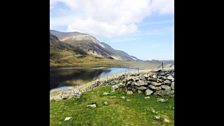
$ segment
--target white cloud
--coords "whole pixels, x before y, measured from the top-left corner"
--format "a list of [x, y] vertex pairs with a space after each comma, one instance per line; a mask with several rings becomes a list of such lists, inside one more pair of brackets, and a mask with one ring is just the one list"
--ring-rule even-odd
[[164, 14], [173, 13], [174, 0], [50, 0], [50, 5], [51, 13], [55, 13], [52, 10], [60, 8], [54, 8], [54, 6], [58, 1], [66, 5], [70, 9], [66, 9], [67, 13], [66, 15], [60, 15], [56, 17], [51, 17], [50, 21], [52, 28], [60, 26], [66, 26], [68, 31], [78, 31], [97, 35], [101, 35], [110, 38], [115, 36], [119, 36], [135, 32], [138, 30], [137, 23], [141, 22], [145, 17], [153, 13]]

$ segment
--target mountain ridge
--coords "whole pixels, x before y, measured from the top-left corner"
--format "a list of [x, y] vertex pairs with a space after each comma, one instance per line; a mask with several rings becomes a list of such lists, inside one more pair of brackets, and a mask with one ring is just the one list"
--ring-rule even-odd
[[62, 32], [54, 30], [50, 30], [50, 34], [55, 36], [63, 43], [70, 45], [75, 48], [78, 48], [88, 54], [91, 55], [99, 57], [111, 58], [117, 60], [140, 60], [134, 56], [132, 56], [123, 51], [114, 49], [109, 45], [104, 42], [101, 42], [95, 38], [95, 37], [85, 33], [75, 32]]

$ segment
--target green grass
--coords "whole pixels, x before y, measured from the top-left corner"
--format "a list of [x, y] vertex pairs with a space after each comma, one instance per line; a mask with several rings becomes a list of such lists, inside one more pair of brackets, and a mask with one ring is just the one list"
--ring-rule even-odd
[[[101, 86], [103, 87], [98, 87], [91, 91], [86, 92], [78, 99], [70, 99], [59, 101], [50, 101], [50, 125], [53, 126], [174, 126], [174, 109], [173, 111], [174, 104], [174, 98], [164, 97], [169, 100], [164, 103], [157, 102], [157, 96], [150, 96], [150, 99], [144, 99], [144, 94], [139, 94], [127, 95], [121, 90], [111, 93], [111, 86]], [[98, 107], [94, 108], [87, 108], [86, 106], [92, 103], [96, 103]], [[159, 115], [162, 117], [161, 120], [156, 120], [154, 115]], [[164, 117], [170, 120], [170, 124], [163, 121]], [[110, 94], [106, 96], [102, 96], [103, 92], [110, 92]], [[72, 117], [72, 120], [64, 121], [65, 117]], [[106, 101], [110, 104], [106, 106], [102, 102]], [[125, 96], [127, 99], [121, 99], [121, 96]], [[157, 112], [155, 113], [151, 110], [152, 108]], [[129, 99], [130, 101], [125, 100]]]

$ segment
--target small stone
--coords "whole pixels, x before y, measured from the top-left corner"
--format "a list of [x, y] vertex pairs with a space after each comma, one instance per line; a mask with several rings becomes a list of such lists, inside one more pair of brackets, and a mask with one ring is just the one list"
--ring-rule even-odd
[[150, 110], [152, 113], [156, 114], [157, 113], [154, 108], [151, 107]]
[[71, 119], [73, 117], [67, 117], [63, 120], [66, 121], [67, 121]]
[[158, 98], [157, 101], [158, 102], [162, 102], [163, 103], [167, 101], [168, 100], [166, 100], [162, 98]]
[[132, 100], [128, 99], [126, 99], [127, 102], [128, 100], [128, 102]]
[[162, 118], [158, 115], [154, 116], [156, 120], [160, 120]]
[[170, 75], [166, 78], [172, 81], [174, 81], [174, 78]]
[[151, 85], [155, 86], [159, 86], [163, 83], [151, 82], [150, 82]]
[[127, 93], [127, 95], [129, 95], [133, 94], [133, 92], [128, 90]]
[[161, 88], [167, 91], [170, 91], [171, 89], [171, 87], [167, 85], [162, 85]]
[[117, 85], [113, 85], [112, 88], [112, 92], [116, 92], [114, 91], [120, 87]]
[[140, 94], [143, 93], [141, 90], [136, 91]]
[[139, 90], [146, 90], [147, 88], [143, 86], [139, 87], [135, 87]]
[[157, 75], [153, 74], [155, 75], [152, 75], [153, 78], [157, 78]]
[[148, 89], [145, 91], [145, 95], [147, 95], [147, 96], [152, 94], [154, 92], [152, 90]]
[[109, 94], [108, 92], [104, 92], [103, 95], [105, 96]]
[[94, 108], [96, 108], [96, 104], [90, 104], [92, 105], [87, 105], [87, 107]]
[[108, 102], [106, 101], [105, 100], [104, 105], [108, 105]]
[[157, 87], [152, 85], [149, 85], [148, 87], [153, 90], [161, 90], [161, 87]]
[[146, 96], [148, 97], [144, 97], [144, 99], [150, 99], [150, 96]]
[[125, 99], [125, 96], [121, 96], [121, 99]]
[[166, 123], [171, 123], [169, 122], [171, 121], [166, 118], [165, 117], [163, 121]]
[[166, 80], [165, 79], [164, 84], [171, 84], [171, 81], [170, 80]]
[[133, 85], [139, 86], [143, 86], [148, 84], [144, 81], [140, 80], [137, 82], [133, 83]]
[[174, 90], [174, 82], [172, 82], [171, 85], [171, 89]]
[[164, 90], [159, 90], [155, 92], [154, 95], [162, 96], [167, 95], [167, 92]]

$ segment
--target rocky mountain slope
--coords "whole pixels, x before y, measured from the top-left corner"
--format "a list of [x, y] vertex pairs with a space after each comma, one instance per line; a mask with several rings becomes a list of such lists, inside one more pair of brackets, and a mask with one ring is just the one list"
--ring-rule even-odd
[[[105, 43], [101, 42], [94, 37], [90, 35], [82, 33], [76, 32], [61, 32], [53, 30], [51, 30], [50, 33], [52, 37], [51, 37], [54, 42], [55, 37], [54, 39], [53, 36], [58, 38], [58, 40], [56, 41], [61, 41], [59, 42], [64, 43], [60, 45], [62, 45], [68, 47], [71, 49], [73, 48], [81, 50], [87, 54], [92, 55], [98, 57], [109, 58], [119, 60], [140, 60], [135, 57], [128, 54], [122, 51], [113, 49], [113, 48]], [[51, 43], [53, 46], [56, 42], [53, 43], [52, 41]]]

